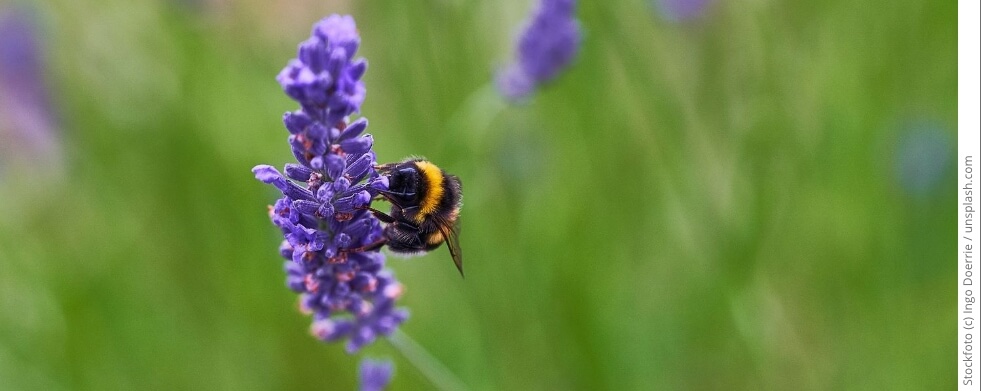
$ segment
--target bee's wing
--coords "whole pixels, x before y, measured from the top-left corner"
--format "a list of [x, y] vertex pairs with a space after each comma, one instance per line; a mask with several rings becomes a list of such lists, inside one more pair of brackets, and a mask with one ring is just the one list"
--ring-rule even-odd
[[442, 234], [445, 239], [452, 258], [462, 277], [464, 276], [463, 265], [462, 252], [460, 248], [458, 236], [459, 236], [459, 222], [458, 220], [453, 224], [440, 224], [439, 228]]

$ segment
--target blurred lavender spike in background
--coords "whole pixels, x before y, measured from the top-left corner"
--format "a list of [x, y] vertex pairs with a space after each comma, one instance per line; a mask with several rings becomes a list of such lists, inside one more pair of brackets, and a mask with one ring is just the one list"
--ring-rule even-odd
[[519, 100], [529, 95], [540, 85], [555, 79], [575, 58], [581, 45], [581, 32], [579, 23], [575, 16], [575, 0], [542, 0], [520, 36], [515, 61], [499, 72], [496, 77], [496, 83], [501, 94], [512, 100]]
[[0, 6], [0, 164], [10, 164], [16, 161], [31, 165], [31, 172], [60, 170], [62, 160], [59, 134], [45, 79], [45, 63], [35, 14], [31, 9], [14, 6]]
[[679, 22], [695, 19], [703, 14], [711, 0], [653, 0], [656, 7], [665, 18], [669, 20]]
[[316, 23], [311, 37], [300, 45], [297, 58], [290, 61], [277, 78], [286, 93], [300, 104], [302, 109], [284, 114], [283, 122], [289, 134], [289, 146], [300, 165], [286, 164], [284, 175], [270, 165], [259, 165], [252, 169], [256, 178], [279, 189], [284, 196], [268, 209], [270, 218], [283, 234], [285, 239], [279, 247], [287, 277], [287, 286], [299, 294], [301, 311], [314, 315], [310, 333], [324, 341], [347, 340], [346, 351], [354, 353], [380, 336], [390, 335], [408, 316], [406, 310], [395, 308], [395, 300], [401, 296], [403, 288], [390, 271], [384, 270], [385, 256], [378, 251], [347, 251], [375, 243], [383, 237], [383, 229], [378, 219], [366, 209], [379, 191], [387, 189], [387, 181], [374, 170], [375, 154], [372, 150], [373, 136], [363, 133], [368, 125], [364, 118], [351, 122], [348, 117], [359, 110], [366, 92], [360, 79], [366, 68], [365, 60], [353, 58], [360, 40], [353, 19], [349, 16], [332, 15]]
[[931, 121], [917, 120], [906, 125], [900, 134], [895, 153], [895, 174], [900, 187], [913, 196], [924, 196], [935, 190], [942, 181], [945, 174], [949, 174], [956, 147], [940, 124]]
[[380, 391], [385, 389], [391, 381], [393, 375], [394, 367], [392, 363], [388, 361], [378, 361], [370, 359], [363, 359], [359, 367], [360, 381], [359, 391]]

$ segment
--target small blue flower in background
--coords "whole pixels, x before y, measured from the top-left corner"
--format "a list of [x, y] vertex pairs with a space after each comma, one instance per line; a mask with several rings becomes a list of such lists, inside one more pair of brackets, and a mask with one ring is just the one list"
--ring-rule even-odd
[[395, 308], [395, 300], [401, 296], [404, 287], [384, 268], [385, 256], [377, 251], [350, 251], [377, 241], [384, 235], [381, 223], [366, 209], [380, 190], [387, 189], [387, 180], [376, 172], [372, 137], [364, 133], [368, 124], [365, 118], [349, 121], [351, 115], [358, 112], [365, 96], [365, 88], [361, 80], [367, 65], [363, 59], [353, 59], [360, 42], [353, 17], [333, 15], [315, 23], [311, 38], [299, 45], [298, 58], [291, 60], [277, 78], [286, 93], [300, 104], [301, 110], [286, 113], [283, 118], [292, 152], [299, 164], [286, 164], [284, 174], [269, 165], [258, 165], [253, 170], [256, 178], [279, 189], [284, 196], [268, 209], [270, 218], [286, 238], [279, 247], [280, 255], [287, 260], [284, 264], [288, 287], [299, 294], [301, 311], [314, 315], [310, 333], [324, 341], [347, 340], [346, 350], [352, 354], [377, 338], [391, 334], [408, 316], [406, 310]]
[[390, 382], [393, 375], [393, 365], [389, 362], [378, 361], [366, 359], [361, 362], [359, 371], [360, 377], [360, 391], [380, 391], [385, 389]]
[[39, 35], [36, 15], [30, 7], [0, 6], [0, 164], [12, 163], [8, 160], [22, 160], [35, 173], [42, 170], [58, 171], [62, 164], [60, 132], [45, 77], [46, 62], [43, 55], [42, 39]]
[[680, 22], [695, 19], [703, 14], [711, 0], [653, 0], [656, 7], [665, 18], [672, 21]]
[[931, 121], [920, 120], [911, 122], [905, 126], [899, 137], [895, 152], [895, 174], [900, 187], [913, 196], [922, 196], [928, 194], [940, 184], [945, 174], [949, 174], [951, 169], [956, 147], [941, 125]]
[[575, 16], [575, 0], [542, 0], [533, 16], [527, 24], [519, 38], [515, 62], [498, 73], [496, 80], [497, 86], [502, 95], [511, 100], [518, 100], [531, 94], [539, 85], [551, 81], [573, 61], [577, 55], [581, 44], [581, 28]]
[[42, 79], [44, 70], [41, 54], [40, 39], [37, 35], [36, 16], [29, 8], [9, 7], [2, 7], [0, 11], [0, 52], [0, 67], [3, 71], [0, 75], [3, 84], [18, 88], [35, 99], [43, 97], [45, 93], [37, 81]]

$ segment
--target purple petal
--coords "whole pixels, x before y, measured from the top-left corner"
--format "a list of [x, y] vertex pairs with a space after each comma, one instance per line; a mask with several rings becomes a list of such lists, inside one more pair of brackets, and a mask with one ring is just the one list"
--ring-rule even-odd
[[339, 156], [333, 154], [326, 156], [325, 169], [328, 176], [331, 180], [336, 180], [340, 178], [346, 165], [345, 160]]
[[356, 182], [360, 181], [372, 166], [373, 162], [373, 157], [369, 154], [365, 154], [350, 164], [345, 171], [345, 175], [351, 178]]
[[367, 62], [363, 60], [359, 60], [352, 64], [348, 71], [348, 75], [351, 79], [356, 80], [360, 80], [363, 75], [367, 69]]
[[306, 167], [296, 164], [286, 164], [284, 171], [285, 171], [286, 175], [292, 179], [299, 181], [305, 181], [309, 180], [311, 175], [313, 171]]
[[373, 139], [371, 135], [367, 135], [363, 136], [341, 141], [340, 146], [345, 152], [351, 155], [361, 155], [367, 152], [371, 147], [373, 143]]
[[252, 170], [256, 178], [264, 183], [271, 184], [276, 181], [282, 179], [282, 175], [274, 167], [267, 165], [256, 165]]
[[368, 127], [368, 122], [366, 118], [361, 118], [350, 124], [340, 134], [338, 138], [340, 140], [346, 140], [354, 138], [361, 134]]
[[394, 368], [391, 362], [374, 361], [369, 359], [362, 360], [359, 370], [360, 380], [359, 391], [382, 391], [388, 386], [393, 376]]

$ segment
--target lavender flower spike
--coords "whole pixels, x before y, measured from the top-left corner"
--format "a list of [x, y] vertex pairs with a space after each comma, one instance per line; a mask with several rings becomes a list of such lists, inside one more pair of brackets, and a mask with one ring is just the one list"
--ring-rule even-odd
[[288, 95], [300, 103], [304, 110], [311, 118], [320, 122], [329, 127], [350, 114], [358, 112], [365, 97], [365, 88], [360, 79], [366, 70], [367, 64], [363, 59], [352, 60], [361, 42], [352, 16], [331, 15], [315, 24], [310, 38], [299, 45], [298, 58], [290, 61], [277, 77], [277, 81], [281, 84]]
[[395, 301], [403, 291], [402, 285], [384, 268], [385, 256], [377, 251], [350, 251], [377, 241], [384, 235], [381, 223], [366, 209], [379, 191], [387, 188], [387, 180], [376, 172], [372, 136], [363, 133], [369, 125], [364, 117], [351, 122], [349, 117], [358, 111], [365, 95], [365, 88], [360, 79], [366, 69], [366, 61], [354, 58], [360, 41], [353, 19], [349, 16], [333, 15], [316, 23], [309, 39], [300, 44], [298, 54], [277, 77], [285, 92], [300, 104], [300, 110], [286, 113], [283, 118], [292, 152], [299, 164], [287, 164], [282, 172], [268, 165], [259, 165], [252, 169], [256, 178], [277, 188], [284, 196], [268, 209], [270, 218], [285, 237], [279, 249], [287, 276], [287, 286], [299, 294], [300, 311], [314, 315], [310, 333], [324, 341], [347, 340], [347, 351], [352, 354], [381, 336], [387, 336], [408, 318], [407, 311], [395, 307]]
[[575, 0], [541, 0], [537, 10], [524, 29], [518, 43], [517, 60], [497, 74], [497, 85], [500, 92], [508, 99], [517, 100], [527, 96], [540, 85], [553, 79], [572, 62], [578, 53], [581, 41], [581, 33], [579, 23], [575, 17]]

